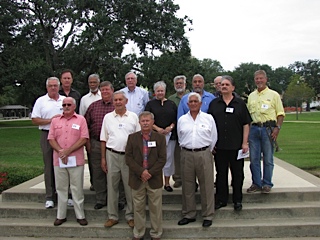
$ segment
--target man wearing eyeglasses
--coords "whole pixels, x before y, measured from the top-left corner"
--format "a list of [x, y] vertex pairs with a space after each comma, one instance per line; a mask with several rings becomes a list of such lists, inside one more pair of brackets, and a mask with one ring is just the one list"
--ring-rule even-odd
[[50, 128], [48, 139], [50, 144], [54, 150], [53, 156], [54, 162], [53, 160], [56, 188], [58, 197], [58, 204], [57, 217], [54, 222], [54, 226], [59, 226], [66, 221], [68, 197], [68, 193], [69, 183], [73, 199], [75, 213], [78, 223], [83, 226], [88, 224], [84, 212], [84, 195], [83, 191], [84, 171], [85, 158], [84, 157], [84, 146], [89, 138], [89, 135], [86, 121], [84, 117], [75, 113], [76, 105], [76, 101], [73, 97], [68, 97], [63, 100], [63, 114], [59, 117], [53, 119]]
[[213, 94], [216, 98], [220, 97], [221, 95], [221, 84], [222, 76], [217, 76], [214, 80], [213, 85], [216, 90]]
[[41, 131], [40, 144], [43, 155], [44, 167], [45, 196], [46, 200], [45, 206], [47, 209], [54, 207], [55, 190], [55, 186], [53, 164], [53, 150], [49, 143], [47, 139], [52, 119], [56, 118], [61, 116], [62, 112], [62, 102], [65, 97], [58, 94], [60, 83], [59, 79], [55, 77], [51, 77], [46, 80], [46, 84], [47, 94], [38, 98], [35, 103], [31, 116], [33, 124], [38, 125]]

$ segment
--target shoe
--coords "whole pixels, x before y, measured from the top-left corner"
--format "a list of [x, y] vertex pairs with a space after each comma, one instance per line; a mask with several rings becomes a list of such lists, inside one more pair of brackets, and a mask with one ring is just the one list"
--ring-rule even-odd
[[120, 211], [124, 209], [125, 205], [124, 203], [120, 202], [118, 204], [118, 210]]
[[105, 204], [97, 203], [96, 205], [95, 203], [94, 209], [98, 210], [99, 209], [104, 208], [102, 207], [107, 206]]
[[199, 192], [198, 191], [199, 184], [196, 182], [195, 192]]
[[175, 182], [173, 186], [174, 188], [178, 188], [182, 186], [182, 182]]
[[72, 207], [74, 206], [73, 200], [72, 199], [68, 199], [67, 204], [67, 206]]
[[92, 184], [89, 189], [91, 190], [89, 191], [95, 191], [94, 187], [93, 186]]
[[261, 193], [267, 194], [271, 192], [271, 187], [270, 187], [266, 185], [262, 187]]
[[218, 202], [216, 203], [215, 204], [215, 208], [216, 210], [226, 206], [228, 205], [226, 203]]
[[118, 221], [113, 219], [109, 219], [105, 222], [104, 227], [108, 228], [106, 227], [111, 227], [117, 224], [118, 222]]
[[172, 186], [164, 186], [164, 189], [168, 192], [172, 192], [174, 190], [170, 187]]
[[178, 225], [185, 225], [191, 222], [195, 222], [195, 219], [184, 218], [182, 219], [178, 222]]
[[143, 240], [143, 238], [139, 238], [133, 237], [132, 240]]
[[133, 228], [134, 226], [134, 219], [131, 219], [127, 221], [127, 222], [129, 226], [129, 227]]
[[241, 211], [242, 209], [242, 204], [239, 202], [235, 203], [234, 204], [234, 210], [237, 211]]
[[47, 202], [46, 200], [45, 207], [46, 209], [53, 208], [54, 208], [54, 202], [50, 200], [48, 200]]
[[58, 226], [62, 224], [68, 220], [66, 218], [62, 219], [58, 219], [58, 217], [54, 222], [54, 226]]
[[203, 220], [203, 222], [202, 226], [204, 227], [208, 227], [212, 225], [212, 220]]
[[160, 238], [151, 238], [151, 240], [160, 240]]
[[86, 219], [85, 218], [83, 219], [77, 219], [77, 222], [82, 226], [88, 225], [88, 223]]
[[247, 189], [247, 193], [253, 193], [259, 191], [261, 191], [261, 188], [254, 184], [253, 184]]

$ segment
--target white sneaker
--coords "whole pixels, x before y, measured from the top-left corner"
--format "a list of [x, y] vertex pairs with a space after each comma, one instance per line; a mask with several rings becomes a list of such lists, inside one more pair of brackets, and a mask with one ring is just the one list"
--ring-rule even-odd
[[54, 202], [49, 200], [47, 202], [46, 200], [45, 207], [46, 209], [53, 208], [54, 208]]
[[73, 200], [72, 199], [68, 199], [67, 204], [67, 206], [72, 207], [74, 206]]

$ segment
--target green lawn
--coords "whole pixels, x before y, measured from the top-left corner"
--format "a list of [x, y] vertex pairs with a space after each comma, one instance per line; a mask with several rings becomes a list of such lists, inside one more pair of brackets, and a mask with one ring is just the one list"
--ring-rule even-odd
[[320, 123], [320, 111], [315, 111], [317, 112], [306, 112], [298, 113], [298, 120], [296, 120], [296, 113], [286, 113], [285, 120], [286, 121], [319, 121]]

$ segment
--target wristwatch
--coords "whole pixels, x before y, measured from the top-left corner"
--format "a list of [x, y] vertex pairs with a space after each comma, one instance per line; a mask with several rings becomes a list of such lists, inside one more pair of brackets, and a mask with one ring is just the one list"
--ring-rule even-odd
[[280, 125], [279, 125], [276, 126], [280, 131], [281, 127]]

